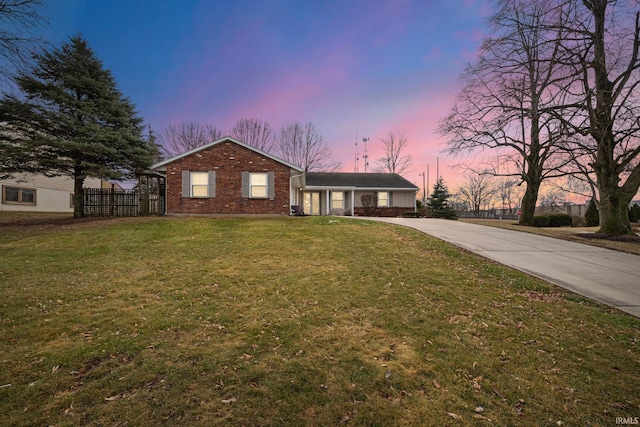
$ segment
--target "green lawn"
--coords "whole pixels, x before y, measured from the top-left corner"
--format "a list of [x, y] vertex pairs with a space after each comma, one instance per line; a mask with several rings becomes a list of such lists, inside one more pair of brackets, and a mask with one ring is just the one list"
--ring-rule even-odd
[[162, 218], [111, 220], [29, 229], [0, 224], [0, 425], [204, 425], [290, 426], [310, 425], [615, 425], [616, 417], [640, 417], [640, 321], [411, 230], [380, 223], [341, 218], [309, 217], [252, 219]]

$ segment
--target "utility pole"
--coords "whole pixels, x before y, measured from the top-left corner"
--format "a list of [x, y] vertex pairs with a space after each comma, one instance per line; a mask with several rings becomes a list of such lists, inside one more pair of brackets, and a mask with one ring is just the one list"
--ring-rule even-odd
[[[427, 181], [426, 188], [430, 188], [429, 183], [429, 174], [430, 176], [429, 167], [429, 163], [427, 163]], [[427, 197], [425, 193], [425, 202], [428, 197]]]
[[418, 175], [423, 177], [423, 196], [422, 200], [423, 208], [426, 204], [426, 192], [425, 177], [425, 173], [424, 171]]

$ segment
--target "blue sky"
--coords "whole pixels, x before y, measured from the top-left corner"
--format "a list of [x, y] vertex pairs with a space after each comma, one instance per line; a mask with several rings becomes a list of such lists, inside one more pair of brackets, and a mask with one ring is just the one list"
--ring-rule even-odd
[[[309, 0], [103, 0], [51, 0], [48, 9], [50, 20], [47, 37], [54, 44], [80, 31], [114, 75], [120, 88], [136, 105], [140, 113], [157, 133], [171, 123], [198, 121], [229, 130], [240, 117], [256, 117], [267, 120], [275, 130], [295, 120], [314, 123], [347, 172], [355, 170], [355, 138], [369, 137], [368, 150], [371, 159], [383, 155], [380, 140], [390, 131], [406, 133], [413, 158], [413, 170], [406, 178], [421, 184], [418, 174], [430, 163], [431, 183], [435, 180], [435, 162], [444, 143], [435, 132], [438, 119], [447, 113], [460, 86], [459, 76], [468, 61], [473, 60], [487, 29], [486, 20], [490, 14], [489, 0], [349, 0], [331, 1]], [[456, 161], [440, 157], [440, 171], [447, 181], [456, 181], [456, 173], [447, 167]]]

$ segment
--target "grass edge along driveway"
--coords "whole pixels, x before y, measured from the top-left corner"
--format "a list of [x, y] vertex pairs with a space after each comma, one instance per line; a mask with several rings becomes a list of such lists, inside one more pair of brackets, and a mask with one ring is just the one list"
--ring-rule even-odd
[[100, 221], [26, 232], [18, 227], [0, 227], [0, 352], [0, 410], [7, 425], [363, 425], [614, 425], [616, 418], [640, 415], [640, 321], [412, 230], [377, 223], [322, 217], [317, 218], [154, 218]]

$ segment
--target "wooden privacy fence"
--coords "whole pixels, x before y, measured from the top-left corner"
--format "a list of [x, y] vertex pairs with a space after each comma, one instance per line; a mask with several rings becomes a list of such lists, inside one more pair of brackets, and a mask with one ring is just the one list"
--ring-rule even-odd
[[164, 194], [146, 192], [139, 189], [106, 189], [84, 188], [84, 215], [90, 217], [122, 217], [156, 215], [163, 215], [165, 212], [164, 199]]

